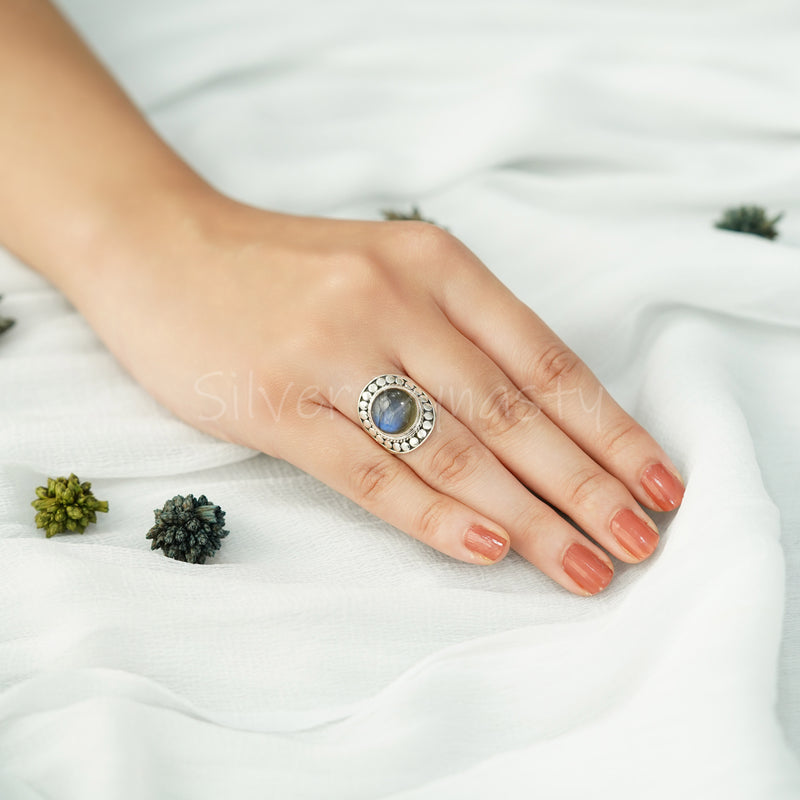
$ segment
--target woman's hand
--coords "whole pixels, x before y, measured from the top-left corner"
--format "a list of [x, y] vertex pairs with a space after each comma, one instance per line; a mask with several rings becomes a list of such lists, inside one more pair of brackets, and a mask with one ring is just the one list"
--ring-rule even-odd
[[[591, 595], [606, 586], [613, 574], [608, 552], [627, 562], [645, 559], [657, 545], [657, 532], [638, 504], [667, 511], [680, 504], [683, 489], [665, 453], [605, 392], [585, 365], [459, 241], [428, 223], [371, 223], [302, 218], [255, 210], [226, 199], [210, 188], [162, 141], [54, 8], [47, 1], [3, 0], [0, 13], [0, 241], [60, 287], [137, 379], [177, 415], [209, 432], [289, 460], [413, 536], [454, 557], [479, 564], [496, 562], [512, 547], [570, 591]], [[368, 380], [385, 373], [407, 374], [438, 402], [438, 422], [429, 440], [407, 455], [391, 455], [361, 429], [357, 401]], [[554, 508], [569, 516], [597, 545], [562, 518]]]
[[[213, 195], [204, 199], [203, 212], [168, 226], [159, 220], [135, 251], [116, 256], [110, 240], [83, 313], [135, 377], [177, 415], [207, 432], [288, 460], [402, 530], [452, 557], [481, 565], [498, 561], [511, 547], [570, 591], [591, 595], [608, 585], [614, 569], [607, 553], [630, 563], [649, 557], [659, 540], [655, 526], [639, 506], [668, 511], [679, 505], [684, 491], [666, 454], [646, 432], [612, 400], [587, 367], [456, 238], [428, 223], [364, 222], [295, 217], [256, 210]], [[429, 439], [409, 454], [389, 454], [362, 429], [358, 415], [359, 395], [371, 378], [387, 373], [408, 375], [437, 402], [437, 422]], [[553, 510], [569, 516], [591, 539]]]

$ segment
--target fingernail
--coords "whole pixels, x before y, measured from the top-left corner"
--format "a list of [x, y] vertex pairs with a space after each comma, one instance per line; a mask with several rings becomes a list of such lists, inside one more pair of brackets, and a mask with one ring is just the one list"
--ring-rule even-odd
[[685, 489], [679, 478], [672, 473], [662, 464], [655, 464], [650, 466], [644, 471], [642, 479], [642, 486], [661, 511], [669, 511], [678, 507], [683, 499]]
[[495, 562], [503, 556], [509, 543], [508, 539], [479, 525], [469, 527], [464, 540], [467, 548], [489, 562]]
[[605, 588], [613, 578], [613, 570], [592, 552], [582, 545], [576, 543], [569, 548], [564, 556], [563, 567], [570, 578], [589, 594], [594, 594]]
[[660, 538], [657, 532], [645, 522], [633, 511], [628, 508], [617, 513], [611, 521], [610, 528], [620, 546], [632, 556], [638, 560], [643, 560], [653, 553]]

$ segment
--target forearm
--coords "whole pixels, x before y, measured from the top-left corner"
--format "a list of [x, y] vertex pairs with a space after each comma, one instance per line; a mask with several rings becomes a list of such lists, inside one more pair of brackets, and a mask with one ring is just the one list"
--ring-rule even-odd
[[141, 236], [148, 236], [150, 224], [181, 226], [189, 199], [213, 194], [208, 186], [165, 144], [55, 8], [46, 0], [0, 0], [0, 242], [72, 296], [104, 259], [96, 257], [115, 239], [121, 247]]

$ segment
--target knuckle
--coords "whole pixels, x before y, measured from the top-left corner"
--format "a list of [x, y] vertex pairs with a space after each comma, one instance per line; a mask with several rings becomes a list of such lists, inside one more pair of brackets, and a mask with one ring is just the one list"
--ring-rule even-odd
[[[371, 253], [352, 250], [330, 254], [317, 264], [317, 269], [303, 287], [303, 296], [298, 300], [293, 314], [284, 316], [284, 324], [274, 345], [289, 351], [293, 363], [302, 363], [307, 360], [308, 353], [318, 350], [321, 342], [330, 343], [333, 348], [352, 348], [353, 316], [360, 317], [368, 327], [387, 308], [398, 303], [398, 292], [389, 267]], [[340, 314], [337, 309], [351, 309], [353, 314]]]
[[386, 267], [380, 258], [367, 251], [344, 251], [330, 256], [324, 272], [314, 289], [318, 294], [318, 300], [327, 308], [333, 303], [351, 303], [363, 297], [370, 299], [385, 286], [387, 279]]
[[594, 467], [582, 468], [572, 476], [567, 485], [566, 492], [566, 497], [568, 504], [576, 506], [582, 506], [608, 486], [606, 474], [599, 469]]
[[480, 457], [478, 445], [457, 440], [451, 440], [439, 446], [437, 450], [432, 454], [430, 462], [430, 470], [434, 481], [439, 484], [449, 484], [466, 481], [477, 469]]
[[424, 221], [405, 221], [396, 226], [397, 233], [402, 236], [408, 246], [423, 251], [449, 246], [454, 237], [446, 231], [438, 226]]
[[405, 259], [414, 263], [424, 263], [427, 267], [447, 265], [455, 257], [463, 253], [464, 247], [456, 237], [434, 224], [421, 221], [388, 222], [392, 235], [387, 243], [395, 253], [401, 253]]
[[521, 510], [515, 514], [511, 523], [511, 527], [515, 532], [515, 543], [525, 550], [529, 551], [539, 545], [540, 541], [550, 535], [553, 529], [553, 518], [556, 514], [550, 508], [534, 499]]
[[350, 471], [350, 479], [354, 498], [358, 503], [366, 508], [375, 507], [386, 495], [395, 480], [396, 473], [389, 464], [378, 461], [372, 461], [356, 464]]
[[483, 415], [485, 428], [488, 434], [493, 437], [500, 437], [507, 433], [521, 423], [531, 419], [538, 414], [538, 407], [533, 403], [520, 391], [509, 391], [505, 386], [498, 391], [490, 395], [485, 413]]
[[448, 509], [448, 503], [442, 498], [437, 498], [423, 508], [416, 519], [414, 528], [417, 538], [421, 541], [432, 546], [437, 537], [442, 525]]
[[603, 435], [601, 442], [602, 449], [607, 457], [614, 458], [623, 452], [636, 444], [642, 431], [641, 426], [633, 420], [628, 419], [613, 427]]
[[542, 393], [548, 393], [559, 388], [563, 382], [572, 380], [578, 374], [581, 364], [580, 360], [571, 350], [561, 343], [553, 343], [545, 348], [534, 358], [530, 371], [535, 385]]

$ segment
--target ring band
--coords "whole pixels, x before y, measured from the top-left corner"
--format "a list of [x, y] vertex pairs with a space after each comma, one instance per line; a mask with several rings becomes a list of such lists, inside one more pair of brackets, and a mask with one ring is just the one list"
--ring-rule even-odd
[[358, 402], [358, 415], [362, 425], [369, 435], [388, 450], [397, 453], [406, 453], [420, 446], [430, 435], [434, 428], [436, 417], [434, 404], [425, 392], [406, 376], [387, 374], [372, 379], [360, 394]]

